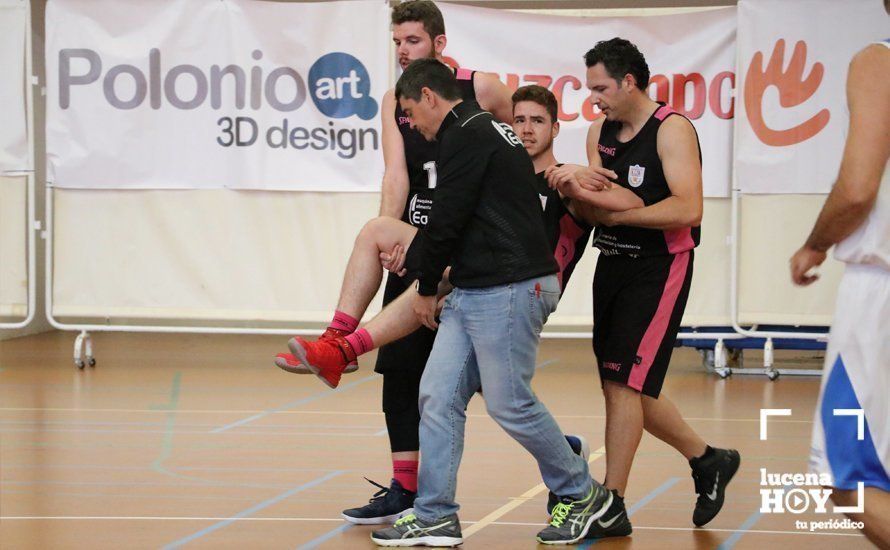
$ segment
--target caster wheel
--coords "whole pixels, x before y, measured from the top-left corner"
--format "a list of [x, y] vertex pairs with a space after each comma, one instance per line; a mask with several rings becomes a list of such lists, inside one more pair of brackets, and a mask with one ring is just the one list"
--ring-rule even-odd
[[95, 367], [96, 363], [96, 362], [95, 358], [92, 358], [92, 357], [88, 359], [88, 365], [91, 367]]
[[772, 371], [767, 373], [767, 376], [769, 380], [774, 381], [779, 378], [779, 373], [774, 371]]
[[722, 379], [726, 379], [727, 378], [731, 375], [731, 371], [728, 369], [722, 369], [717, 371], [718, 376]]
[[78, 361], [75, 361], [75, 365], [78, 369], [83, 370], [85, 366], [85, 365], [84, 361], [80, 360], [76, 360]]

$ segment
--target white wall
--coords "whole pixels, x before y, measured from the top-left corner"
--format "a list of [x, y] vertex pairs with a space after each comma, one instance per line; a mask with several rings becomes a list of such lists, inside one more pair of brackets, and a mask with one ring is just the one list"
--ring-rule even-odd
[[[55, 314], [69, 318], [84, 317], [115, 322], [150, 319], [206, 324], [215, 320], [232, 320], [243, 326], [261, 319], [278, 325], [293, 320], [327, 320], [334, 302], [354, 235], [365, 221], [377, 213], [378, 194], [317, 194], [214, 191], [163, 191], [119, 192], [68, 190], [56, 192]], [[741, 318], [744, 322], [827, 324], [833, 309], [839, 266], [830, 259], [820, 282], [808, 290], [791, 287], [786, 260], [805, 238], [824, 196], [761, 196], [742, 199]], [[724, 325], [729, 323], [729, 258], [730, 208], [728, 199], [706, 199], [701, 246], [697, 249], [692, 292], [684, 325]], [[0, 284], [0, 304], [24, 303], [20, 291], [24, 266], [23, 235], [17, 236], [6, 227], [24, 228], [24, 205], [24, 185], [0, 187], [0, 278], [18, 282]], [[590, 286], [596, 255], [590, 250], [580, 264], [552, 323], [590, 326]], [[32, 2], [35, 72], [43, 75], [43, 2]], [[42, 96], [35, 94], [37, 181], [42, 184], [44, 149]], [[38, 188], [38, 218], [43, 218], [42, 190]], [[32, 331], [49, 327], [39, 316]], [[38, 258], [38, 271], [42, 273], [42, 246]], [[38, 295], [42, 294], [42, 276], [38, 277]]]
[[[45, 100], [38, 90], [33, 95], [33, 122], [34, 146], [36, 199], [35, 204], [37, 220], [44, 220], [44, 208], [43, 199], [45, 176], [45, 115]], [[43, 241], [38, 239], [36, 243], [36, 308], [34, 320], [26, 328], [13, 330], [0, 330], [0, 340], [47, 331], [52, 329], [44, 313], [44, 300], [43, 296], [45, 260]], [[39, 75], [39, 85], [43, 84], [44, 66], [44, 22], [45, 0], [31, 1], [31, 26], [32, 74]], [[5, 235], [7, 227], [20, 227], [22, 231], [15, 239], [15, 247], [24, 250], [25, 244], [24, 238], [25, 203], [25, 178], [17, 178], [22, 190], [12, 192], [16, 198], [0, 195], [0, 208], [5, 213], [9, 208], [10, 215], [18, 216], [23, 220], [21, 225], [15, 224], [8, 225], [5, 221], [0, 221], [0, 227]], [[12, 288], [0, 288], [0, 294], [7, 292], [14, 294], [22, 284], [22, 279], [13, 277], [7, 280]], [[13, 259], [22, 257], [20, 251], [11, 252]], [[24, 315], [17, 315], [18, 319], [8, 319], [13, 322], [22, 319]], [[0, 269], [6, 263], [0, 260]], [[6, 182], [0, 178], [0, 185]], [[0, 287], [7, 286], [0, 282]], [[0, 298], [0, 303], [6, 302]]]
[[[377, 194], [331, 194], [224, 191], [106, 191], [56, 190], [54, 314], [81, 317], [200, 319], [204, 320], [323, 321], [330, 317], [354, 237], [363, 223], [377, 213]], [[830, 265], [819, 284], [805, 291], [791, 287], [786, 260], [804, 239], [824, 198], [817, 196], [761, 196], [742, 199], [741, 318], [747, 322], [798, 324], [827, 324], [833, 309], [838, 265]], [[729, 323], [730, 225], [730, 199], [706, 199], [702, 243], [696, 253], [693, 287], [684, 325], [725, 325]], [[589, 251], [578, 267], [552, 323], [589, 326], [591, 310], [590, 286], [596, 255]]]
[[23, 319], [27, 313], [27, 288], [28, 282], [26, 240], [26, 195], [27, 179], [23, 177], [0, 177], [0, 319], [5, 317]]

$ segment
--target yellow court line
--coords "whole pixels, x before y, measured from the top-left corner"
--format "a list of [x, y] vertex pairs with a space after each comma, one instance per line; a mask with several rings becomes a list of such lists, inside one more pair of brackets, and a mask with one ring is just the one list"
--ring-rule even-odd
[[[463, 531], [463, 539], [468, 538], [482, 529], [496, 521], [503, 516], [536, 496], [547, 489], [545, 483], [541, 483], [517, 497], [512, 497], [508, 503], [487, 515], [471, 526]], [[592, 453], [587, 463], [591, 464], [601, 457], [605, 455], [605, 445]]]

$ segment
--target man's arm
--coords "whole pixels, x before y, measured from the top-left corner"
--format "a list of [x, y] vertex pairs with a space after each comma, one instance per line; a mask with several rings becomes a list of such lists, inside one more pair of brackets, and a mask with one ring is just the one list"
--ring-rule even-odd
[[819, 276], [806, 274], [810, 269], [821, 264], [825, 259], [827, 250], [848, 236], [859, 227], [873, 207], [890, 152], [890, 50], [884, 46], [872, 45], [859, 52], [850, 63], [847, 82], [847, 94], [850, 117], [849, 130], [838, 178], [819, 215], [813, 229], [806, 242], [791, 258], [792, 279], [795, 284], [806, 285], [815, 281]]
[[584, 219], [588, 214], [594, 217], [596, 209], [619, 212], [637, 208], [641, 208], [645, 206], [641, 198], [629, 190], [618, 185], [599, 191], [591, 191], [583, 187], [574, 181], [570, 180], [557, 186], [561, 194], [570, 199], [569, 207], [573, 214], [577, 213]]
[[477, 100], [482, 109], [489, 111], [497, 120], [511, 125], [513, 121], [513, 115], [512, 94], [509, 88], [500, 81], [496, 74], [490, 73], [476, 72], [474, 78], [474, 88]]
[[385, 169], [382, 183], [381, 200], [379, 215], [400, 219], [403, 213], [409, 190], [409, 183], [403, 138], [394, 117], [395, 113], [396, 101], [393, 90], [389, 90], [383, 97], [381, 111], [382, 141]]
[[666, 230], [698, 226], [701, 222], [703, 206], [702, 176], [697, 137], [692, 124], [682, 116], [671, 116], [665, 120], [659, 129], [657, 137], [657, 148], [671, 196], [657, 203], [645, 207], [618, 212], [599, 211], [598, 216], [601, 222], [607, 225], [624, 225]]
[[441, 143], [437, 164], [438, 178], [435, 200], [426, 226], [422, 231], [422, 246], [418, 292], [423, 296], [435, 296], [442, 273], [449, 262], [462, 232], [472, 217], [479, 201], [483, 177], [488, 165], [493, 146], [477, 138], [473, 131], [468, 129], [453, 128]]
[[[599, 221], [597, 215], [599, 209], [610, 211], [622, 211], [645, 206], [642, 200], [635, 193], [619, 185], [615, 185], [609, 180], [614, 180], [617, 176], [613, 171], [603, 168], [598, 149], [599, 139], [604, 118], [602, 117], [593, 121], [589, 128], [586, 141], [586, 147], [588, 159], [588, 167], [566, 165], [553, 171], [551, 180], [562, 194], [570, 199], [567, 206], [573, 215], [592, 225], [597, 225]], [[565, 174], [559, 174], [560, 169], [565, 169]]]

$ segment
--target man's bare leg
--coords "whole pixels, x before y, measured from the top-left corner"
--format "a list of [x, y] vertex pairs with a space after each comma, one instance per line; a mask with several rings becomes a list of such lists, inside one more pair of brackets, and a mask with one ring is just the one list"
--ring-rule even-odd
[[[313, 343], [297, 336], [288, 341], [288, 346], [297, 362], [302, 365], [321, 379], [331, 388], [337, 387], [342, 374], [348, 365], [356, 360], [358, 356], [408, 335], [418, 329], [422, 325], [413, 311], [412, 296], [416, 291], [412, 288], [408, 288], [362, 328], [346, 335], [336, 335], [330, 338], [321, 338]], [[440, 296], [450, 291], [450, 285], [444, 281], [439, 286]], [[280, 367], [293, 372], [298, 372], [289, 366], [286, 368], [276, 363]], [[358, 246], [358, 239], [356, 250], [367, 246]], [[366, 308], [370, 298], [362, 307]], [[344, 280], [344, 287], [348, 286]]]
[[[412, 333], [422, 326], [412, 309], [412, 296], [416, 292], [414, 288], [409, 288], [392, 301], [362, 327], [370, 334], [375, 349], [400, 339]], [[451, 291], [452, 287], [446, 278], [440, 283], [437, 294], [440, 299]]]
[[367, 222], [357, 237], [345, 273], [337, 306], [337, 310], [347, 314], [357, 319], [361, 318], [380, 286], [383, 272], [379, 256], [381, 252], [391, 251], [397, 244], [407, 249], [417, 232], [416, 228], [406, 223], [387, 217], [378, 217]]
[[606, 477], [604, 484], [606, 488], [617, 491], [618, 495], [623, 497], [635, 453], [642, 437], [644, 417], [640, 393], [624, 385], [606, 380], [602, 383], [606, 402]]
[[657, 399], [643, 395], [642, 400], [644, 423], [644, 429], [654, 436], [675, 448], [688, 460], [695, 457], [700, 457], [706, 452], [707, 444], [684, 420], [674, 403], [662, 393]]
[[[850, 513], [846, 514], [851, 520], [864, 523], [863, 532], [872, 543], [883, 550], [890, 550], [890, 493], [874, 487], [866, 487], [864, 491], [864, 510], [863, 514]], [[846, 491], [833, 489], [831, 496], [834, 503], [841, 506], [858, 506], [858, 493], [854, 491]]]

